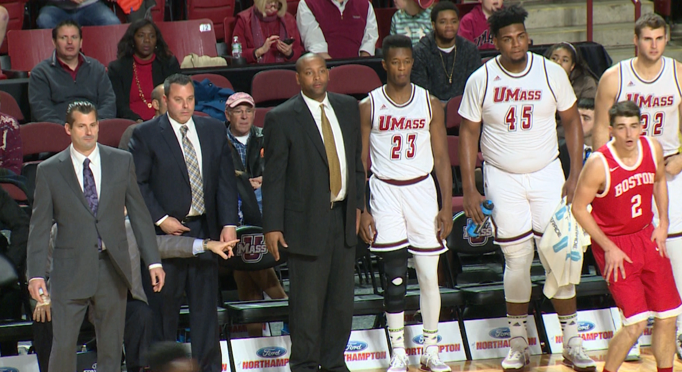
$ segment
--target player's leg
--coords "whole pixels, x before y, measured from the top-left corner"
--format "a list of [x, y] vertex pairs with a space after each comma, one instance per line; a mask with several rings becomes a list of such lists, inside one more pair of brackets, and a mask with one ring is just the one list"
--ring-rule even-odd
[[492, 166], [488, 165], [484, 168], [486, 197], [495, 204], [492, 215], [495, 228], [495, 242], [501, 246], [505, 259], [505, 269], [503, 278], [511, 340], [509, 353], [502, 363], [502, 367], [506, 370], [521, 370], [529, 363], [529, 356], [526, 323], [531, 292], [530, 269], [533, 257], [532, 228], [530, 207], [526, 193], [526, 174], [510, 174]]
[[675, 345], [676, 325], [677, 317], [670, 317], [666, 318], [655, 318], [652, 339], [652, 347], [657, 366], [658, 372], [672, 372], [673, 361], [676, 348]]
[[639, 338], [646, 326], [647, 320], [645, 319], [633, 324], [625, 325], [619, 330], [615, 334], [609, 343], [607, 354], [603, 370], [605, 372], [616, 372], [625, 359], [633, 343]]

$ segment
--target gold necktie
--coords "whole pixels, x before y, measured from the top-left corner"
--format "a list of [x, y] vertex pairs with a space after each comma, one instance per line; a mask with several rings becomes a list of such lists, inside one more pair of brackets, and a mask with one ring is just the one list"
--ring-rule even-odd
[[341, 175], [340, 164], [337, 151], [333, 132], [329, 121], [325, 113], [324, 105], [320, 104], [321, 112], [321, 125], [324, 144], [328, 161], [330, 182], [331, 202], [335, 199], [340, 192], [342, 183], [341, 180]]

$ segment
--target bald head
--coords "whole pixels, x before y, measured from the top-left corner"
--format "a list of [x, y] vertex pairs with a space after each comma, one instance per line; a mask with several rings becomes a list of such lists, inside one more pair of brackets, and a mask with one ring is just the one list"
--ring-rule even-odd
[[299, 58], [296, 64], [297, 73], [296, 74], [297, 83], [300, 85], [302, 93], [309, 98], [322, 102], [326, 96], [326, 89], [329, 78], [329, 74], [326, 66], [326, 62], [323, 58], [316, 54], [309, 53]]
[[296, 71], [300, 74], [302, 70], [303, 69], [313, 61], [323, 62], [322, 63], [326, 68], [326, 62], [323, 57], [317, 54], [313, 53], [306, 53], [297, 60], [296, 65]]
[[160, 84], [154, 88], [151, 95], [152, 101], [152, 106], [155, 110], [155, 117], [165, 114], [167, 111], [167, 105], [163, 99], [164, 93], [164, 84]]

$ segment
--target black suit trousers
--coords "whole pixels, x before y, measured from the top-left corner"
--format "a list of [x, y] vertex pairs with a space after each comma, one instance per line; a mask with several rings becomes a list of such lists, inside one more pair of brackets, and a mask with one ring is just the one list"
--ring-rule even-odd
[[290, 365], [292, 372], [317, 371], [320, 367], [324, 370], [339, 372], [348, 372], [344, 356], [352, 325], [354, 290], [354, 268], [355, 250], [345, 245], [344, 236], [345, 207], [336, 207], [332, 212], [327, 242], [311, 242], [311, 244], [321, 243], [317, 257], [294, 254], [290, 254], [288, 260], [290, 279], [289, 315], [292, 346]]

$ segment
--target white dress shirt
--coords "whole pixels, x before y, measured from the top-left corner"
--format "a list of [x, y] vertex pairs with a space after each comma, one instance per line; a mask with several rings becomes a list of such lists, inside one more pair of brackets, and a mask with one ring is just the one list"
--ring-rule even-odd
[[[304, 0], [300, 0], [299, 3], [296, 16], [297, 26], [303, 42], [305, 50], [315, 53], [328, 53], [328, 44], [320, 27], [314, 15]], [[371, 2], [368, 8], [366, 24], [361, 45], [359, 50], [364, 51], [374, 56], [376, 48], [376, 43], [378, 39], [378, 30], [376, 18]], [[348, 0], [339, 1], [335, 0], [331, 0], [333, 4], [337, 6], [342, 16]]]
[[330, 103], [327, 94], [322, 102], [319, 102], [308, 97], [302, 93], [301, 94], [311, 113], [319, 131], [321, 139], [324, 143], [324, 138], [322, 133], [321, 120], [322, 115], [320, 105], [324, 105], [326, 115], [329, 121], [334, 136], [334, 140], [340, 164], [341, 180], [341, 188], [338, 195], [331, 201], [341, 201], [345, 199], [347, 188], [347, 167], [345, 149], [343, 138], [343, 134], [333, 108]]

